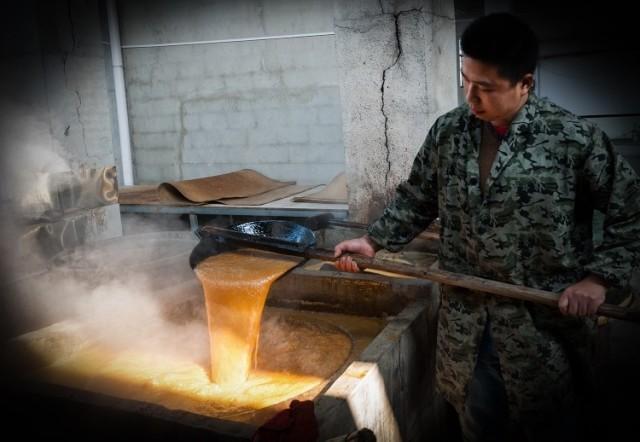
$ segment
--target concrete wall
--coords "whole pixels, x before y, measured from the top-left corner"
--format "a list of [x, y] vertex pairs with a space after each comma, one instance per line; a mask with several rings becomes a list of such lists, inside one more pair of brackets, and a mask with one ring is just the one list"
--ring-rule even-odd
[[46, 174], [89, 168], [98, 168], [115, 165], [114, 148], [109, 47], [104, 44], [104, 30], [98, 1], [41, 2], [32, 0], [24, 2], [15, 2], [3, 16], [5, 24], [1, 28], [3, 45], [0, 60], [0, 144], [2, 153], [0, 173], [0, 203], [19, 206], [28, 201], [38, 200], [46, 190]]
[[[109, 47], [103, 43], [105, 37], [98, 1], [41, 2], [32, 0], [23, 2], [14, 2], [3, 17], [1, 72], [0, 90], [3, 110], [2, 127], [3, 165], [11, 165], [23, 151], [48, 152], [58, 156], [72, 168], [84, 166], [104, 166], [114, 164], [112, 127], [112, 102], [110, 96], [112, 82], [107, 67], [110, 62]], [[30, 159], [37, 160], [35, 153]]]
[[[127, 48], [123, 50], [136, 180], [140, 183], [214, 175], [244, 168], [252, 168], [272, 178], [308, 183], [325, 183], [345, 168], [340, 111], [340, 98], [333, 35], [324, 36], [225, 43], [193, 44], [147, 48]], [[153, 1], [118, 2], [123, 45], [160, 44], [220, 40], [334, 31], [332, 2], [320, 0], [287, 0], [277, 1], [243, 0], [207, 2], [190, 0], [178, 1]]]
[[350, 218], [364, 222], [370, 221], [380, 214], [393, 195], [396, 185], [407, 176], [416, 153], [436, 117], [456, 106], [456, 67], [455, 28], [453, 3], [446, 1], [387, 1], [362, 0], [336, 3], [336, 41], [343, 110], [343, 120], [349, 199]]
[[4, 11], [0, 32], [2, 44], [0, 56], [0, 181], [0, 270], [10, 278], [20, 271], [30, 271], [39, 264], [40, 253], [45, 260], [62, 248], [73, 247], [84, 242], [112, 237], [122, 234], [118, 206], [97, 204], [81, 210], [60, 207], [57, 190], [51, 186], [56, 177], [69, 171], [82, 174], [94, 168], [101, 169], [115, 164], [114, 149], [113, 103], [111, 95], [110, 52], [106, 40], [101, 4], [98, 0], [55, 2], [29, 0], [9, 3]]

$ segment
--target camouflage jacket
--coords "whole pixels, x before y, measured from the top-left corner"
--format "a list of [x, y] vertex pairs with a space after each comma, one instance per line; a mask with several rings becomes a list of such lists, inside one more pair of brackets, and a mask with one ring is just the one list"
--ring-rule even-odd
[[[531, 95], [512, 123], [508, 135], [502, 142], [488, 179], [486, 196], [481, 193], [478, 159], [482, 123], [472, 115], [466, 104], [442, 116], [434, 124], [416, 157], [409, 178], [398, 187], [395, 199], [369, 228], [371, 238], [388, 250], [397, 251], [439, 216], [441, 224], [440, 266], [445, 269], [547, 290], [560, 291], [590, 273], [603, 277], [613, 286], [625, 286], [640, 255], [640, 180], [627, 162], [615, 152], [607, 136], [594, 125], [545, 100]], [[592, 236], [593, 210], [598, 210], [605, 214], [603, 242], [594, 250]]]
[[[488, 178], [486, 195], [481, 192], [478, 158], [483, 123], [473, 116], [465, 104], [437, 119], [417, 155], [408, 179], [398, 186], [395, 198], [369, 229], [370, 238], [384, 248], [397, 251], [439, 216], [441, 225], [440, 267], [446, 270], [559, 292], [591, 273], [604, 277], [612, 286], [625, 286], [640, 255], [640, 180], [626, 161], [615, 152], [607, 136], [594, 125], [543, 99], [531, 96], [516, 116], [500, 146]], [[512, 412], [521, 417], [530, 411], [532, 416], [542, 409], [552, 410], [571, 388], [569, 362], [579, 351], [575, 348], [566, 350], [567, 336], [572, 335], [584, 345], [584, 321], [574, 317], [564, 317], [553, 308], [445, 287], [439, 316], [437, 378], [441, 392], [460, 412], [474, 365], [478, 343], [488, 314]], [[603, 241], [594, 248], [592, 227], [594, 209], [605, 214]]]

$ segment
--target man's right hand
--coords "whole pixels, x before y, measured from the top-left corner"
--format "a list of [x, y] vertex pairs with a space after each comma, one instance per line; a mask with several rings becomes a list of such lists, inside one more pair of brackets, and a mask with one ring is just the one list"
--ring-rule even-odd
[[334, 257], [339, 258], [335, 263], [338, 270], [349, 272], [357, 272], [360, 270], [356, 264], [349, 255], [342, 255], [347, 252], [351, 253], [360, 254], [369, 257], [374, 257], [376, 252], [379, 247], [366, 235], [359, 238], [343, 241], [336, 245], [334, 249]]

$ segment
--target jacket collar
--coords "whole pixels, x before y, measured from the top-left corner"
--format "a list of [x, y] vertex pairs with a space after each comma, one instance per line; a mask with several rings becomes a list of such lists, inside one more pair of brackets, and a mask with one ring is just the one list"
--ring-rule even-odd
[[[530, 135], [533, 130], [534, 124], [539, 124], [538, 113], [539, 115], [540, 99], [531, 92], [528, 98], [511, 123], [508, 133], [501, 143], [487, 181], [487, 195], [490, 194], [492, 185], [500, 176], [515, 154], [529, 145]], [[477, 138], [480, 132], [480, 128], [483, 122], [476, 117], [468, 110], [470, 117], [467, 129], [469, 135], [475, 132]]]
[[520, 110], [517, 113], [510, 126], [510, 131], [514, 137], [522, 136], [531, 131], [533, 125], [538, 122], [538, 118], [540, 103], [540, 99], [531, 91], [527, 100]]
[[[505, 139], [514, 136], [523, 135], [530, 130], [532, 125], [538, 121], [537, 119], [539, 112], [540, 103], [541, 99], [536, 96], [533, 92], [530, 92], [527, 100], [525, 103], [517, 113], [510, 125], [509, 131]], [[471, 111], [468, 105], [465, 102], [464, 106], [468, 116], [468, 123], [466, 129], [469, 131], [480, 129], [484, 122], [476, 117]]]

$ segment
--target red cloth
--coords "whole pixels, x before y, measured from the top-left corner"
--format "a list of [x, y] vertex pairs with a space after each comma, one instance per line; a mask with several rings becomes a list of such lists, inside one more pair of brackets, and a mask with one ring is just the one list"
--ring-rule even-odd
[[509, 130], [509, 126], [493, 126], [495, 131], [500, 137], [504, 137], [508, 131]]
[[317, 442], [318, 430], [314, 412], [314, 404], [311, 400], [303, 401], [293, 400], [288, 409], [283, 410], [275, 415], [258, 429], [252, 437], [251, 442]]

